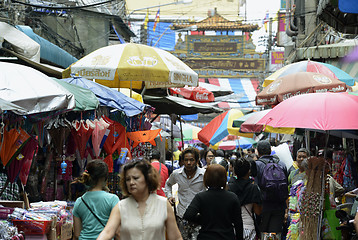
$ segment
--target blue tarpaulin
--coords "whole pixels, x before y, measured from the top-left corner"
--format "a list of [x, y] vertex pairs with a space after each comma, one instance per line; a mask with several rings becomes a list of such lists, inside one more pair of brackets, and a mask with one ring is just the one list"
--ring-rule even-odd
[[60, 79], [69, 83], [74, 84], [79, 86], [91, 90], [95, 94], [99, 101], [101, 106], [106, 106], [114, 108], [119, 110], [125, 113], [127, 117], [131, 117], [137, 115], [141, 113], [145, 110], [151, 106], [142, 103], [136, 100], [126, 96], [126, 95], [113, 89], [107, 87], [92, 81], [86, 79], [81, 77], [71, 77], [73, 78]]
[[156, 27], [155, 32], [153, 31], [154, 23], [155, 22], [148, 22], [147, 35], [147, 45], [150, 46], [154, 46], [161, 49], [169, 51], [173, 51], [175, 47], [175, 31], [171, 30], [169, 26], [173, 23], [165, 22], [159, 22]]
[[340, 11], [344, 13], [349, 13], [358, 14], [358, 5], [356, 0], [339, 0], [338, 5]]
[[41, 37], [35, 33], [33, 31], [29, 26], [17, 25], [16, 28], [23, 32], [28, 36], [39, 44], [40, 44], [40, 58], [53, 63], [64, 68], [66, 68], [70, 65], [78, 60], [78, 59], [74, 57], [70, 54], [56, 45]]

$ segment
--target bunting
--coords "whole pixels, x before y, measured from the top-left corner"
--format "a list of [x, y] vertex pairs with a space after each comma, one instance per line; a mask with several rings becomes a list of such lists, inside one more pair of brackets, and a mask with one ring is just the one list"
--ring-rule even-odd
[[144, 24], [144, 29], [147, 30], [149, 18], [149, 9], [147, 9], [147, 11], [144, 21], [143, 26]]
[[153, 32], [155, 32], [156, 27], [160, 20], [160, 8], [158, 8], [158, 11], [157, 11], [155, 19], [153, 28]]

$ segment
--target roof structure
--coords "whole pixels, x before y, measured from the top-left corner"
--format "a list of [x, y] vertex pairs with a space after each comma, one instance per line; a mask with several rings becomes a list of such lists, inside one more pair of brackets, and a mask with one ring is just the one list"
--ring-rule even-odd
[[254, 31], [258, 29], [258, 25], [248, 24], [244, 24], [243, 25], [241, 21], [230, 21], [218, 14], [215, 9], [213, 16], [210, 16], [205, 19], [198, 22], [179, 22], [173, 23], [172, 28], [176, 30], [185, 29], [196, 26], [197, 31], [203, 31], [207, 30], [216, 31], [227, 31], [240, 30], [249, 32]]

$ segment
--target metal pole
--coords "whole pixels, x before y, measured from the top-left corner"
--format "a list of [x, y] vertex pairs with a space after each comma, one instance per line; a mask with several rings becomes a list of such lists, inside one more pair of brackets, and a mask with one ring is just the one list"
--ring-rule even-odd
[[184, 150], [184, 143], [183, 136], [182, 121], [181, 116], [179, 116], [180, 128], [181, 137], [182, 147]]

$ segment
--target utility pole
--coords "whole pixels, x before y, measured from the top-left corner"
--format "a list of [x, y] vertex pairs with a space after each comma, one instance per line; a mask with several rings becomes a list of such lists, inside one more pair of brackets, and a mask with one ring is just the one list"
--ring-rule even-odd
[[273, 20], [271, 17], [269, 20], [269, 34], [267, 43], [267, 47], [266, 51], [267, 55], [266, 68], [266, 73], [264, 78], [266, 78], [270, 73], [270, 56], [273, 43], [272, 38], [272, 24]]

